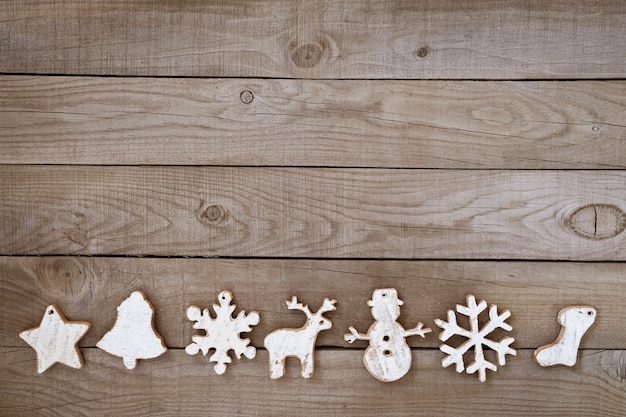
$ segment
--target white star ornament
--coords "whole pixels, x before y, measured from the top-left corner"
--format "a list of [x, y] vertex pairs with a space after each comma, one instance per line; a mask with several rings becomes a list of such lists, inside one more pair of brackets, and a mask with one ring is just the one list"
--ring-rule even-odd
[[37, 355], [37, 367], [38, 373], [42, 373], [56, 363], [61, 363], [76, 369], [82, 368], [84, 361], [77, 345], [79, 341], [87, 332], [92, 325], [87, 322], [71, 322], [66, 319], [60, 309], [55, 305], [51, 305], [47, 307], [39, 327], [26, 330], [18, 335], [35, 350]]

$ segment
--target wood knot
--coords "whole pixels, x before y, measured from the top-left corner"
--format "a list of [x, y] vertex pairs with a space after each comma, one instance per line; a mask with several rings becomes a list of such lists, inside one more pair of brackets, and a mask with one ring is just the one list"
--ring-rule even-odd
[[291, 58], [296, 65], [303, 68], [311, 68], [315, 66], [320, 62], [322, 55], [322, 49], [318, 45], [312, 44], [307, 44], [299, 47], [292, 53]]
[[204, 203], [200, 208], [197, 213], [197, 217], [199, 221], [205, 224], [210, 225], [216, 225], [222, 223], [226, 220], [227, 216], [227, 212], [221, 205], [217, 204], [208, 204]]
[[87, 233], [81, 230], [76, 228], [77, 229], [70, 229], [66, 230], [63, 234], [73, 243], [81, 247], [81, 248], [85, 248], [90, 244], [91, 238]]
[[625, 230], [626, 226], [626, 214], [618, 207], [614, 205], [604, 204], [594, 204], [581, 207], [575, 210], [566, 220], [566, 225], [578, 235], [578, 236], [593, 240], [601, 240], [611, 238], [616, 236]]
[[338, 57], [339, 53], [337, 46], [330, 36], [323, 34], [319, 34], [311, 36], [301, 36], [297, 39], [292, 40], [289, 44], [288, 49], [288, 55], [292, 62], [299, 68], [308, 69], [316, 67], [323, 63], [332, 63]]
[[75, 301], [81, 298], [88, 291], [92, 277], [90, 270], [77, 258], [51, 258], [47, 257], [38, 259], [36, 266], [36, 271], [39, 285], [52, 297]]
[[426, 46], [422, 46], [424, 47], [421, 47], [415, 51], [415, 56], [422, 58], [426, 57], [429, 53], [430, 52], [430, 48]]
[[515, 115], [514, 113], [507, 103], [494, 103], [494, 105], [482, 105], [479, 107], [471, 109], [471, 117], [489, 126], [504, 126], [509, 125], [515, 121]]

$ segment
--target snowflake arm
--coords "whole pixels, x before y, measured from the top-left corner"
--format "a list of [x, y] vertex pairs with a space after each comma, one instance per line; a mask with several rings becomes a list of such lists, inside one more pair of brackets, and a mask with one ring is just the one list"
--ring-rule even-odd
[[236, 323], [236, 328], [237, 332], [241, 333], [245, 332], [249, 332], [252, 330], [252, 326], [259, 324], [260, 320], [260, 317], [258, 313], [254, 311], [250, 312], [246, 317], [245, 310], [239, 311], [239, 313], [235, 321]]
[[[509, 354], [513, 356], [516, 356], [517, 351], [509, 346], [516, 340], [511, 337], [504, 337], [500, 342], [500, 349], [497, 350], [498, 356], [499, 365], [503, 367], [506, 363], [505, 354]], [[506, 349], [503, 348], [506, 347]]]
[[457, 349], [454, 348], [445, 344], [440, 345], [440, 350], [448, 355], [441, 362], [443, 367], [446, 368], [451, 365], [456, 364], [455, 368], [457, 373], [461, 373], [465, 369], [464, 366], [463, 355], [472, 345], [466, 342], [464, 345], [468, 345], [463, 350], [463, 346]]
[[[235, 334], [251, 332], [253, 326], [259, 324], [260, 320], [260, 316], [257, 312], [253, 311], [246, 316], [244, 311], [240, 311], [237, 317], [234, 321], [235, 325]], [[235, 353], [238, 359], [240, 359], [242, 354], [249, 359], [253, 359], [256, 355], [256, 348], [248, 345], [250, 341], [248, 338], [243, 339], [239, 338], [235, 338], [231, 340], [232, 349]]]
[[[193, 328], [196, 329], [206, 329], [210, 327], [213, 320], [208, 309], [201, 310], [198, 306], [190, 306], [187, 310], [187, 316], [189, 320], [195, 321]], [[205, 336], [197, 335], [192, 336], [192, 343], [185, 348], [186, 352], [191, 355], [196, 354], [200, 351], [202, 351], [203, 355], [206, 355], [213, 343], [209, 334]]]
[[497, 311], [497, 305], [491, 305], [489, 313], [489, 321], [480, 331], [480, 335], [484, 337], [486, 335], [490, 333], [497, 328], [502, 328], [503, 330], [510, 331], [513, 329], [509, 324], [505, 322], [511, 315], [510, 311], [506, 310], [499, 315]]
[[475, 347], [475, 360], [467, 368], [467, 373], [472, 374], [478, 371], [478, 378], [480, 382], [486, 382], [486, 370], [488, 369], [495, 372], [497, 369], [496, 365], [485, 359], [483, 349], [481, 343], [476, 343], [474, 347]]
[[439, 339], [444, 342], [454, 335], [460, 335], [469, 338], [471, 337], [471, 332], [465, 329], [460, 327], [457, 323], [455, 313], [451, 310], [447, 310], [448, 318], [447, 322], [440, 319], [434, 319], [437, 326], [445, 330], [439, 334]]
[[218, 318], [222, 317], [226, 317], [230, 319], [230, 318], [236, 307], [235, 305], [222, 305], [214, 304], [212, 307], [215, 313]]

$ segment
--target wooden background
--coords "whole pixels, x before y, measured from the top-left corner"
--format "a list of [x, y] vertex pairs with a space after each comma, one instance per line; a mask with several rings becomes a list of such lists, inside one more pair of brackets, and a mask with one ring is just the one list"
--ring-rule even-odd
[[[301, 1], [5, 0], [0, 5], [0, 415], [308, 416], [313, 415], [394, 416], [623, 416], [626, 409], [626, 71], [626, 2], [615, 0], [454, 1]], [[434, 318], [441, 318], [469, 293], [510, 310], [517, 354], [481, 385], [475, 377], [442, 368]], [[413, 368], [401, 381], [385, 384], [371, 377], [361, 362], [365, 343], [346, 344], [342, 336], [351, 324], [363, 332], [373, 321], [366, 303], [375, 288], [394, 287], [405, 302], [399, 322], [409, 328], [420, 320], [435, 331], [425, 339], [411, 338]], [[249, 335], [258, 352], [257, 359], [236, 361], [219, 377], [205, 358], [184, 353], [194, 331], [184, 312], [189, 305], [210, 306], [223, 288], [233, 291], [238, 308], [260, 311], [262, 321]], [[296, 361], [288, 361], [287, 376], [272, 382], [262, 340], [274, 328], [301, 325], [304, 315], [287, 310], [285, 303], [293, 294], [316, 310], [325, 296], [338, 299], [332, 329], [319, 335], [314, 378], [301, 379]], [[156, 308], [156, 325], [170, 351], [131, 370], [94, 345], [115, 322], [116, 306], [134, 290], [143, 290]], [[80, 344], [86, 363], [81, 371], [58, 365], [38, 376], [35, 352], [17, 337], [20, 331], [38, 325], [46, 305], [56, 302], [69, 318], [94, 323]], [[598, 307], [598, 320], [584, 338], [576, 367], [541, 368], [532, 361], [533, 350], [554, 340], [560, 329], [555, 316], [561, 307], [586, 303]]]

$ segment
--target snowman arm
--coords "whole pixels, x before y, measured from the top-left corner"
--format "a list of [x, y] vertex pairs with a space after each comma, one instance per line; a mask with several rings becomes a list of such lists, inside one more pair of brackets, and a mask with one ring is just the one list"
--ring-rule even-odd
[[418, 335], [424, 338], [426, 333], [433, 331], [429, 328], [423, 328], [423, 323], [419, 322], [418, 321], [418, 325], [414, 328], [405, 331], [403, 335], [406, 339], [406, 337]]
[[354, 327], [350, 326], [349, 329], [351, 333], [347, 334], [344, 334], [344, 340], [350, 343], [352, 343], [357, 340], [369, 340], [369, 338], [366, 334], [362, 334], [357, 331]]

